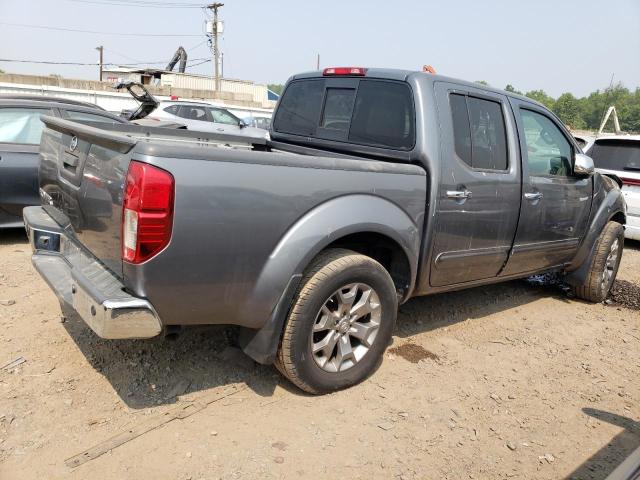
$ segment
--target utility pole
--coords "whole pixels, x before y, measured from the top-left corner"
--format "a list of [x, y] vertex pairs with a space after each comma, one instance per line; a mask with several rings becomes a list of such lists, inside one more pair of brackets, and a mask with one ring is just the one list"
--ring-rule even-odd
[[213, 40], [214, 67], [215, 87], [216, 91], [220, 91], [219, 58], [220, 54], [219, 50], [218, 37], [219, 32], [218, 29], [219, 24], [218, 21], [218, 9], [225, 5], [222, 3], [211, 3], [205, 7], [213, 12], [213, 26], [212, 30]]
[[316, 70], [320, 70], [320, 54], [318, 53], [317, 55]]
[[99, 47], [94, 48], [99, 51], [99, 81], [102, 81], [103, 73], [103, 50], [104, 50], [103, 46], [99, 46]]

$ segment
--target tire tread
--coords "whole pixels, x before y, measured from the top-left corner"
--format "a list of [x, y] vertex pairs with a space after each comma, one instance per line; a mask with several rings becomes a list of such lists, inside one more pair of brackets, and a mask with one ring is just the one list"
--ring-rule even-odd
[[[581, 285], [573, 286], [572, 290], [575, 296], [579, 298], [587, 301], [596, 303], [604, 301], [608, 292], [604, 293], [604, 299], [600, 286], [600, 282], [602, 271], [605, 267], [605, 265], [611, 243], [617, 238], [623, 236], [623, 229], [622, 225], [614, 221], [609, 221], [605, 226], [601, 234], [597, 240], [596, 246], [591, 265], [589, 269], [586, 281]], [[623, 240], [619, 247], [622, 255], [623, 245]]]
[[301, 377], [292, 359], [293, 335], [299, 323], [303, 320], [302, 313], [307, 302], [311, 301], [315, 289], [334, 274], [347, 268], [360, 265], [364, 262], [370, 262], [377, 268], [383, 268], [378, 262], [371, 258], [347, 249], [334, 248], [321, 252], [313, 261], [306, 271], [302, 279], [297, 293], [293, 300], [276, 358], [275, 363], [276, 368], [295, 385], [302, 390], [312, 394], [318, 394], [323, 393], [307, 383]]

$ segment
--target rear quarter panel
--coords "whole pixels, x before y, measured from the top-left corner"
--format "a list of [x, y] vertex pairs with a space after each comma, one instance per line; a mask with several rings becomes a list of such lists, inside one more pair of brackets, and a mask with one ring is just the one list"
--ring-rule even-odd
[[125, 283], [133, 292], [150, 300], [165, 324], [236, 324], [257, 329], [266, 322], [292, 276], [302, 271], [310, 259], [324, 246], [344, 235], [361, 231], [376, 231], [387, 234], [400, 243], [412, 262], [415, 275], [425, 205], [426, 177], [423, 170], [417, 166], [388, 164], [381, 162], [335, 159], [262, 152], [220, 151], [207, 153], [209, 160], [159, 157], [147, 154], [134, 157], [170, 171], [174, 175], [176, 187], [173, 234], [169, 246], [155, 258], [140, 266], [124, 264]]

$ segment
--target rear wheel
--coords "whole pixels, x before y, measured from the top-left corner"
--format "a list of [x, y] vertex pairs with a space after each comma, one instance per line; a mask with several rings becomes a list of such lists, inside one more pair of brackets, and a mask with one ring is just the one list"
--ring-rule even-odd
[[285, 328], [276, 363], [277, 368], [293, 383], [301, 389], [314, 394], [324, 393], [348, 387], [360, 382], [371, 373], [390, 340], [397, 313], [397, 299], [394, 284], [388, 272], [376, 261], [371, 258], [348, 250], [332, 249], [322, 253], [313, 262], [301, 282], [301, 286], [293, 302]]
[[606, 225], [597, 241], [595, 255], [593, 256], [592, 263], [588, 272], [586, 280], [582, 285], [574, 286], [573, 289], [575, 295], [582, 299], [593, 302], [601, 302], [605, 300], [615, 280], [621, 260], [624, 244], [624, 229], [622, 225], [616, 222], [610, 221]]

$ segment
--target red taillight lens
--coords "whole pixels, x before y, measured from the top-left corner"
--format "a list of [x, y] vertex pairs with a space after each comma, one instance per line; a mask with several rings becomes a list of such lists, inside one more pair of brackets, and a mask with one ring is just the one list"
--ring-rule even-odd
[[622, 177], [620, 178], [624, 185], [635, 186], [640, 186], [640, 179], [635, 179]]
[[172, 220], [174, 197], [174, 180], [172, 175], [166, 171], [151, 165], [144, 163], [132, 161], [129, 166], [126, 179], [123, 205], [122, 226], [122, 257], [124, 261], [136, 264], [142, 263], [160, 252], [170, 241], [172, 229]]
[[323, 76], [338, 76], [342, 75], [359, 76], [365, 76], [366, 72], [366, 69], [361, 67], [330, 67], [323, 70]]

